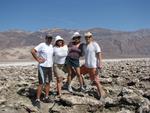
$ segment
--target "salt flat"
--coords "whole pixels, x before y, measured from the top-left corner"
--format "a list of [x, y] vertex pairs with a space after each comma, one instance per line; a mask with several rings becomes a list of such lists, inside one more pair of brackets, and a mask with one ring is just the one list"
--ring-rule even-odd
[[[23, 62], [19, 61], [20, 62], [15, 61], [17, 62], [0, 62], [0, 66], [23, 66], [32, 65], [36, 65], [39, 64], [35, 61], [26, 61], [28, 62], [22, 61]], [[103, 62], [113, 62], [126, 61], [132, 61], [145, 60], [150, 60], [150, 58], [126, 58], [124, 59], [103, 59]], [[84, 62], [84, 60], [79, 61], [81, 62], [82, 65]]]
[[22, 66], [35, 65], [38, 63], [36, 62], [32, 61], [34, 62], [2, 62], [1, 61], [0, 66]]

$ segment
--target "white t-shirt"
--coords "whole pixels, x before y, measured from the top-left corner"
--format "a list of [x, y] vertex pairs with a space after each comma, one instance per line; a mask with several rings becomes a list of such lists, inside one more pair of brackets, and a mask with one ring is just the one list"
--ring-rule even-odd
[[85, 54], [85, 66], [89, 68], [97, 68], [98, 58], [97, 60], [96, 53], [102, 52], [101, 51], [101, 49], [99, 45], [97, 44], [99, 43], [97, 43], [94, 41], [92, 42], [85, 46], [87, 47], [84, 48]]
[[50, 43], [50, 45], [48, 45], [45, 43], [41, 43], [34, 48], [37, 52], [39, 56], [45, 59], [45, 62], [44, 63], [40, 63], [39, 65], [45, 67], [52, 67], [53, 65], [53, 47]]
[[65, 62], [66, 57], [68, 54], [68, 49], [67, 45], [62, 46], [64, 47], [56, 47], [55, 45], [54, 50], [54, 63], [59, 64], [64, 64]]

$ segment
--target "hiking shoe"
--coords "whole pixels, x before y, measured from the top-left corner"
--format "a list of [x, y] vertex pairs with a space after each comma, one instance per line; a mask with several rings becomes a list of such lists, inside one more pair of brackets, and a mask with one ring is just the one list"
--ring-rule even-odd
[[83, 86], [86, 90], [87, 87], [88, 86], [84, 84]]
[[86, 92], [86, 89], [84, 87], [80, 87], [80, 92]]
[[73, 92], [73, 90], [71, 86], [68, 86], [68, 90], [69, 92]]
[[54, 101], [48, 97], [46, 97], [42, 100], [46, 103], [53, 103]]
[[37, 99], [35, 101], [35, 106], [40, 109], [41, 107], [40, 101], [41, 100]]
[[100, 101], [104, 104], [105, 104], [105, 98], [100, 96], [97, 96], [96, 99]]
[[101, 97], [100, 100], [103, 104], [106, 104], [105, 97]]
[[67, 88], [68, 90], [68, 84], [66, 82], [62, 87], [62, 89], [66, 90]]
[[102, 99], [101, 98], [101, 96], [96, 96], [95, 98], [98, 100]]

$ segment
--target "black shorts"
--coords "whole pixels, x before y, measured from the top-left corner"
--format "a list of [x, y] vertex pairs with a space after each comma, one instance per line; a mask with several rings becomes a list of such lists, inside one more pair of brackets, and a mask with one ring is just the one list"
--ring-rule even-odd
[[69, 65], [76, 68], [79, 67], [80, 67], [79, 60], [79, 59], [72, 58], [68, 57], [66, 57], [66, 59], [65, 64], [68, 65]]
[[52, 81], [52, 67], [46, 67], [38, 66], [38, 74], [39, 84], [51, 83], [49, 82]]

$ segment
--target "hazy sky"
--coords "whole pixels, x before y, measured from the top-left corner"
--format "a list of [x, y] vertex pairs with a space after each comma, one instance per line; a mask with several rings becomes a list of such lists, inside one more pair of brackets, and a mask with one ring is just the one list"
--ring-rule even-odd
[[141, 29], [146, 28], [150, 28], [150, 0], [0, 0], [0, 31], [2, 31], [12, 29], [20, 29], [30, 31], [36, 31], [40, 29], [48, 28], [52, 28], [81, 29], [87, 29], [96, 27], [127, 31]]

